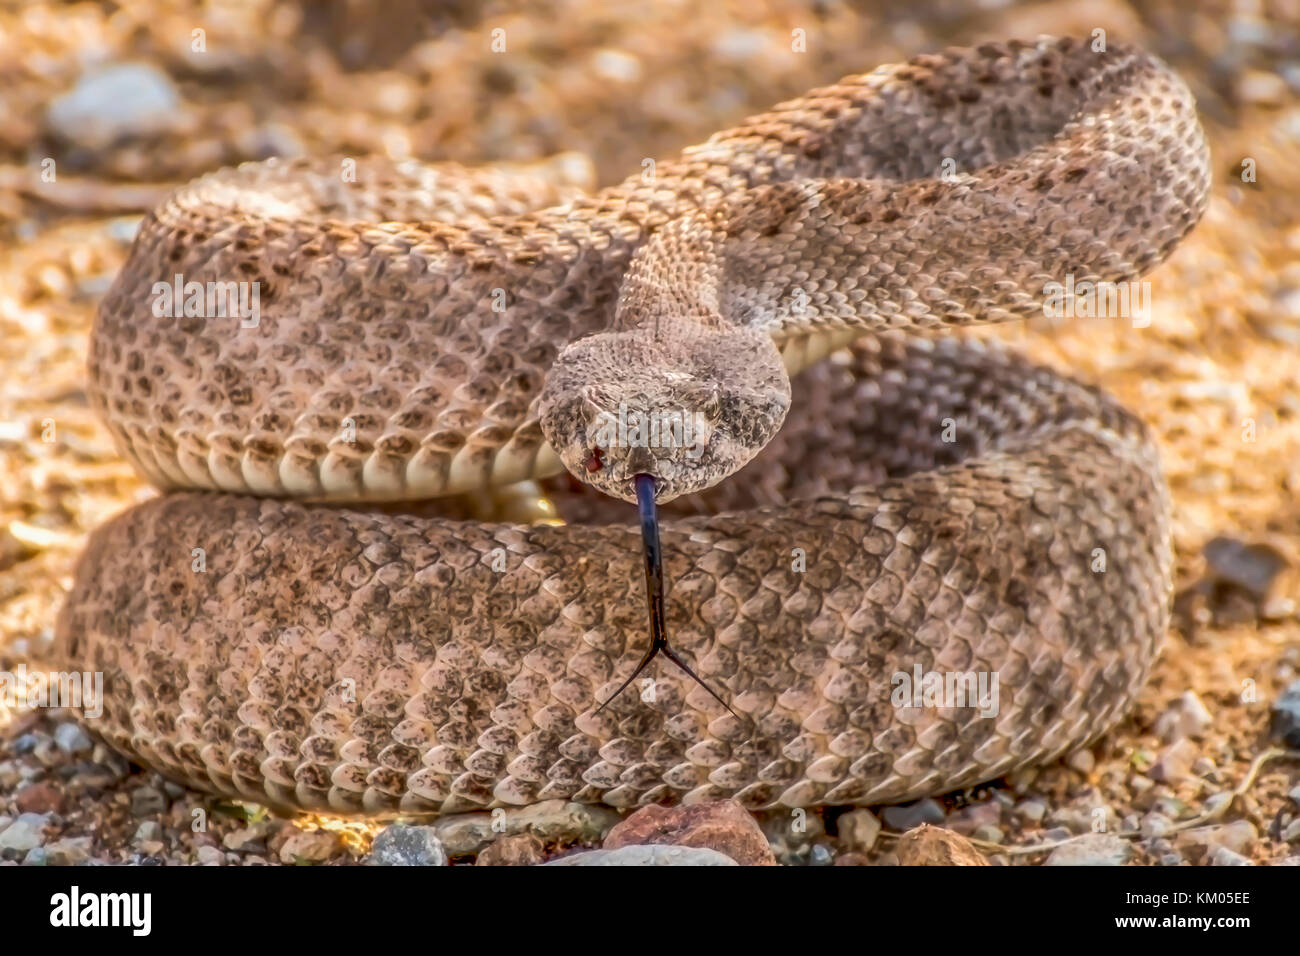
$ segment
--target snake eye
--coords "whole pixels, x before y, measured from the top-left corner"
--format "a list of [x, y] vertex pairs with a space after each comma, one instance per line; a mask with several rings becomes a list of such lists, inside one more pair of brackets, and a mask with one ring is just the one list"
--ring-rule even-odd
[[603, 460], [604, 450], [598, 447], [593, 447], [591, 453], [584, 464], [589, 473], [593, 473], [599, 471], [603, 466]]

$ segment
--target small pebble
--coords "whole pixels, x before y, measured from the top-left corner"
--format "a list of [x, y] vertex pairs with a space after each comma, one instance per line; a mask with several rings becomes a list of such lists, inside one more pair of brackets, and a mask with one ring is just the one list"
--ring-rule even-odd
[[529, 866], [538, 864], [544, 861], [546, 854], [544, 845], [540, 839], [530, 833], [522, 833], [502, 837], [490, 844], [480, 852], [475, 861], [475, 866]]
[[1066, 807], [1061, 807], [1051, 811], [1048, 817], [1048, 823], [1056, 827], [1063, 827], [1071, 834], [1082, 834], [1094, 832], [1094, 821], [1099, 818], [1094, 813], [1092, 808]]
[[1236, 587], [1258, 602], [1265, 600], [1275, 578], [1287, 565], [1286, 559], [1272, 547], [1264, 544], [1250, 544], [1228, 537], [1216, 537], [1207, 542], [1203, 549], [1210, 575], [1219, 583]]
[[1243, 102], [1253, 104], [1274, 106], [1279, 105], [1287, 99], [1287, 85], [1283, 78], [1277, 74], [1260, 70], [1248, 70], [1239, 77], [1237, 84], [1237, 96]]
[[1095, 758], [1090, 750], [1084, 749], [1070, 754], [1066, 761], [1067, 765], [1079, 773], [1086, 776], [1092, 773], [1095, 766]]
[[55, 730], [53, 739], [61, 751], [70, 754], [78, 754], [91, 751], [95, 745], [93, 741], [80, 724], [71, 721], [60, 724]]
[[221, 849], [215, 846], [209, 845], [203, 845], [198, 848], [197, 855], [197, 859], [200, 865], [217, 866], [222, 865], [225, 861], [225, 856]]
[[268, 820], [253, 824], [241, 829], [228, 832], [222, 838], [222, 846], [228, 850], [240, 852], [262, 852], [266, 850], [268, 840], [278, 829], [276, 822]]
[[1016, 805], [1015, 812], [1023, 819], [1033, 824], [1038, 824], [1042, 822], [1047, 812], [1047, 806], [1043, 801], [1036, 799], [1028, 799]]
[[1172, 744], [1189, 737], [1194, 738], [1202, 738], [1212, 725], [1212, 717], [1202, 701], [1194, 692], [1187, 691], [1176, 700], [1155, 721], [1155, 731], [1165, 744]]
[[44, 841], [43, 830], [49, 820], [49, 814], [22, 813], [0, 833], [0, 850], [16, 850], [24, 853], [29, 850], [42, 845]]
[[33, 751], [33, 756], [46, 768], [53, 768], [64, 760], [63, 754], [54, 740], [48, 737], [41, 737]]
[[1149, 853], [1157, 855], [1175, 851], [1175, 847], [1169, 839], [1161, 837], [1146, 841], [1145, 846]]
[[1149, 772], [1150, 777], [1159, 783], [1176, 784], [1190, 777], [1192, 765], [1198, 755], [1196, 745], [1189, 739], [1181, 739], [1163, 749]]
[[1052, 851], [1044, 865], [1051, 866], [1119, 866], [1125, 864], [1132, 856], [1132, 848], [1127, 841], [1111, 834], [1102, 834], [1098, 833], [1081, 836]]
[[150, 786], [141, 786], [131, 792], [131, 811], [133, 815], [138, 817], [158, 815], [166, 811], [168, 804], [165, 795], [159, 790]]
[[981, 803], [969, 805], [948, 816], [944, 826], [954, 831], [966, 835], [972, 835], [975, 830], [981, 826], [996, 826], [1001, 823], [1003, 806], [995, 800], [989, 800]]
[[153, 134], [167, 130], [175, 121], [180, 101], [176, 90], [169, 77], [156, 67], [142, 63], [127, 63], [94, 68], [80, 78], [74, 89], [50, 102], [46, 118], [50, 129], [64, 139], [90, 149], [102, 149], [128, 137]]
[[1217, 824], [1181, 831], [1175, 838], [1181, 846], [1204, 847], [1222, 846], [1239, 853], [1243, 853], [1258, 843], [1258, 834], [1253, 824], [1246, 820], [1238, 820], [1227, 824]]
[[127, 245], [133, 242], [138, 232], [143, 217], [137, 216], [129, 216], [127, 217], [120, 217], [110, 221], [105, 227], [107, 234], [115, 241]]
[[321, 862], [328, 859], [343, 849], [343, 845], [339, 835], [331, 831], [320, 830], [311, 832], [301, 831], [290, 836], [280, 849], [279, 856], [282, 863], [293, 864], [312, 862]]
[[[603, 842], [603, 849], [613, 849], [629, 845], [666, 844], [710, 848], [724, 854], [744, 866], [768, 866], [776, 863], [772, 847], [755, 817], [735, 800], [717, 800], [670, 807], [651, 805], [638, 809], [610, 830]], [[811, 815], [805, 812], [801, 819], [804, 824]]]
[[855, 809], [840, 816], [836, 823], [841, 843], [851, 852], [868, 852], [874, 847], [882, 827], [880, 821], [869, 809]]
[[810, 849], [808, 858], [807, 865], [812, 866], [828, 866], [832, 864], [834, 860], [834, 855], [830, 847], [822, 843], [818, 842], [813, 844]]
[[657, 844], [653, 845], [630, 845], [611, 850], [600, 849], [579, 853], [543, 864], [547, 866], [739, 866], [735, 861], [721, 853], [711, 849]]
[[46, 846], [50, 865], [63, 866], [75, 866], [85, 864], [91, 857], [94, 842], [90, 836], [81, 837], [66, 837]]
[[1260, 617], [1269, 621], [1281, 621], [1295, 616], [1297, 607], [1295, 601], [1288, 597], [1278, 595], [1265, 601], [1260, 610]]
[[364, 862], [369, 865], [384, 866], [443, 866], [447, 864], [447, 854], [433, 827], [392, 824], [377, 835]]
[[63, 800], [61, 792], [49, 782], [40, 782], [27, 785], [17, 792], [15, 796], [15, 806], [21, 812], [44, 813], [59, 812], [62, 806]]
[[1209, 856], [1209, 864], [1213, 866], [1251, 866], [1256, 865], [1247, 858], [1223, 846], [1213, 848]]
[[1173, 831], [1174, 821], [1160, 812], [1150, 812], [1143, 818], [1140, 828], [1141, 835], [1146, 838], [1153, 838], [1162, 837]]
[[1273, 737], [1280, 739], [1288, 748], [1300, 748], [1300, 679], [1290, 684], [1272, 705], [1270, 730]]
[[902, 832], [924, 824], [938, 825], [945, 821], [946, 815], [942, 806], [932, 799], [927, 798], [910, 805], [885, 807], [882, 812], [883, 825], [893, 832]]
[[1164, 815], [1174, 820], [1181, 818], [1187, 809], [1186, 803], [1174, 797], [1161, 797], [1154, 802], [1151, 808], [1151, 812]]
[[141, 823], [137, 828], [132, 838], [132, 844], [138, 847], [145, 842], [157, 842], [162, 840], [163, 828], [157, 821], [148, 820]]

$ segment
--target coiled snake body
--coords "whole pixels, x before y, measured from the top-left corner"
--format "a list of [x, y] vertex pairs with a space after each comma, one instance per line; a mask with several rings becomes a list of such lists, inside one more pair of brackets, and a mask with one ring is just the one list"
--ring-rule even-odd
[[[120, 515], [93, 534], [57, 628], [56, 652], [66, 667], [105, 673], [104, 714], [88, 724], [130, 758], [203, 790], [280, 805], [349, 812], [451, 811], [563, 798], [622, 806], [733, 795], [750, 807], [890, 802], [961, 787], [1059, 756], [1096, 738], [1120, 717], [1144, 682], [1167, 625], [1171, 578], [1169, 501], [1145, 427], [1103, 394], [978, 341], [892, 333], [1005, 320], [1042, 310], [1048, 282], [1133, 279], [1161, 260], [1201, 216], [1209, 189], [1208, 156], [1189, 91], [1160, 61], [1136, 50], [1048, 39], [948, 51], [845, 80], [756, 117], [593, 197], [522, 174], [360, 160], [353, 183], [326, 161], [254, 164], [197, 179], [151, 214], [98, 314], [89, 355], [93, 397], [125, 455], [167, 494]], [[639, 542], [628, 505], [578, 492], [564, 471], [622, 498], [636, 472], [658, 476], [672, 644], [731, 710], [668, 662], [655, 661], [646, 684], [597, 709], [639, 661], [647, 640]], [[434, 498], [535, 478], [574, 518], [564, 526], [473, 521], [452, 505], [404, 515], [375, 503]], [[694, 448], [594, 447], [591, 415], [671, 404], [703, 414]], [[187, 282], [258, 282], [260, 321], [154, 313], [152, 287], [179, 275]], [[996, 673], [997, 704], [896, 698], [900, 677]]]

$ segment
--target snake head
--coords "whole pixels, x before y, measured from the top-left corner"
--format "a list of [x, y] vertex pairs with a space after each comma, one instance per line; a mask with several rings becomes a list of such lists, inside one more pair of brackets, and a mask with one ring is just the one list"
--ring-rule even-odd
[[655, 326], [604, 332], [571, 343], [561, 352], [548, 374], [540, 401], [541, 426], [546, 437], [572, 475], [612, 496], [636, 502], [635, 477], [642, 473], [655, 477], [656, 499], [661, 502], [708, 488], [741, 468], [761, 450], [780, 428], [790, 403], [790, 385], [780, 355], [769, 336], [755, 330], [686, 320], [662, 321]]

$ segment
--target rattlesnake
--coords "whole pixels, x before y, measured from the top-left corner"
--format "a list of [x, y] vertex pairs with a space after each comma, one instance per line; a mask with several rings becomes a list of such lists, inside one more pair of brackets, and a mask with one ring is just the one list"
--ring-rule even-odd
[[[93, 534], [57, 628], [55, 653], [67, 668], [104, 672], [104, 713], [87, 724], [130, 758], [199, 789], [276, 805], [347, 812], [452, 811], [561, 798], [621, 806], [733, 796], [749, 807], [883, 803], [959, 788], [1070, 752], [1114, 725], [1144, 683], [1167, 627], [1172, 570], [1169, 500], [1147, 429], [1105, 395], [973, 338], [899, 334], [1041, 313], [1048, 282], [1127, 281], [1160, 262], [1199, 218], [1208, 199], [1208, 155], [1188, 88], [1159, 60], [1134, 48], [1045, 39], [943, 51], [812, 91], [590, 197], [534, 174], [360, 159], [341, 177], [339, 161], [266, 162], [213, 173], [183, 188], [144, 220], [126, 265], [100, 306], [89, 356], [92, 398], [123, 453], [166, 494], [123, 513]], [[661, 658], [602, 710], [648, 646], [639, 540], [629, 505], [635, 474], [649, 474], [663, 508], [668, 637], [707, 688]], [[258, 282], [261, 320], [154, 314], [154, 285], [174, 279]], [[451, 496], [531, 478], [569, 522], [509, 523], [476, 519], [461, 497], [407, 515], [384, 503]], [[599, 446], [592, 433], [598, 415], [686, 408], [700, 423], [690, 447]], [[996, 674], [1000, 693], [990, 714], [974, 701], [897, 697], [906, 676]]]

